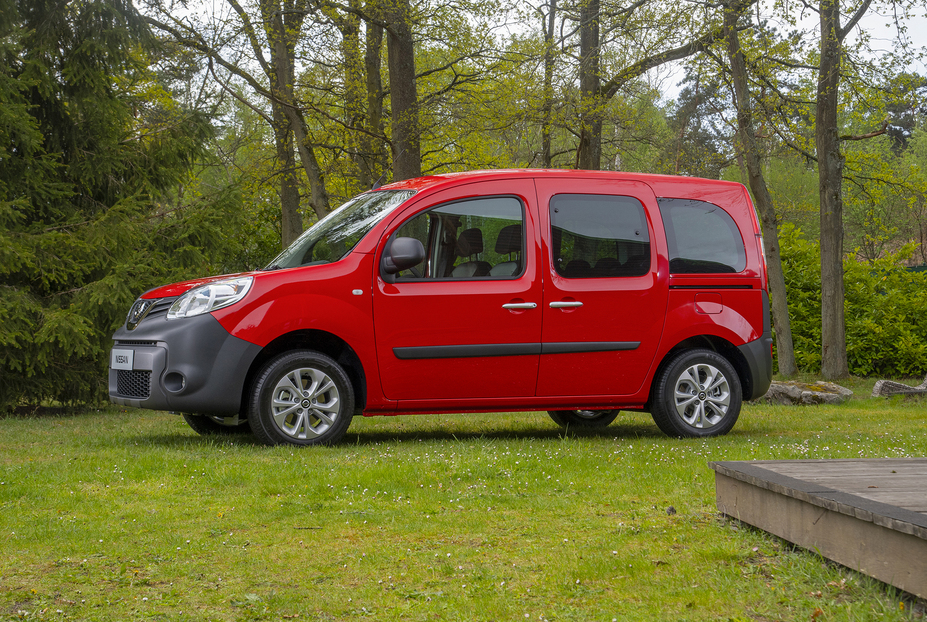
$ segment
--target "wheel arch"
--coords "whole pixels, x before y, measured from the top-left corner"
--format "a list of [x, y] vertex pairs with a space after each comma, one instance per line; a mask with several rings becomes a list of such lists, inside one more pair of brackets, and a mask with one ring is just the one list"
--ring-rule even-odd
[[361, 413], [366, 405], [367, 393], [367, 378], [360, 359], [354, 349], [340, 337], [326, 331], [311, 329], [289, 332], [276, 338], [265, 346], [251, 364], [242, 389], [241, 403], [242, 415], [246, 415], [247, 406], [257, 375], [269, 360], [285, 352], [296, 350], [313, 350], [329, 356], [341, 365], [351, 382], [355, 396], [355, 414]]
[[732, 366], [737, 374], [741, 384], [742, 394], [746, 396], [753, 394], [753, 386], [754, 380], [748, 362], [739, 349], [729, 341], [716, 335], [697, 335], [685, 339], [677, 344], [664, 355], [656, 369], [651, 382], [651, 388], [645, 408], [648, 412], [652, 410], [653, 390], [665, 367], [682, 351], [697, 349], [705, 349], [713, 351], [724, 357]]

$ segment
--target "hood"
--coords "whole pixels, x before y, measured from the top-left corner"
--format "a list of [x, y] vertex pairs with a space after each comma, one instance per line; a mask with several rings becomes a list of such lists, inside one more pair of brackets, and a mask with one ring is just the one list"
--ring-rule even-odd
[[245, 276], [253, 276], [260, 273], [256, 272], [245, 272], [241, 273], [222, 275], [200, 278], [162, 286], [150, 290], [141, 295], [140, 298], [145, 299], [154, 299], [179, 296], [194, 288], [208, 283]]

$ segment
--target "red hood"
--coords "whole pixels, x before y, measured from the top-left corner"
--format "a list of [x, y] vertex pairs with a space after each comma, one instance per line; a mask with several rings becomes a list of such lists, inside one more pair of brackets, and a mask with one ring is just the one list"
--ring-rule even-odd
[[246, 272], [242, 273], [207, 277], [166, 285], [152, 289], [144, 293], [140, 298], [147, 299], [154, 299], [178, 296], [196, 287], [212, 282], [230, 279], [243, 276], [253, 275], [253, 272]]

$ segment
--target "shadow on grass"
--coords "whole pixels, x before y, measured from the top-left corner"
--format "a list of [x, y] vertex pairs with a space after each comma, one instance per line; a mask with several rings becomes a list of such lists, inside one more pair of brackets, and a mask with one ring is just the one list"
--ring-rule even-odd
[[424, 429], [404, 431], [388, 430], [375, 430], [346, 434], [343, 445], [369, 445], [396, 442], [472, 441], [477, 440], [558, 440], [578, 438], [621, 439], [634, 439], [646, 437], [658, 437], [663, 435], [656, 428], [644, 425], [630, 425], [618, 424], [598, 429], [576, 428], [566, 429], [560, 428], [542, 429], [495, 428], [487, 430], [464, 430], [447, 427], [440, 429]]
[[[504, 428], [500, 427], [486, 430], [477, 430], [444, 426], [440, 428], [406, 430], [386, 429], [355, 432], [348, 431], [343, 440], [333, 447], [366, 446], [393, 443], [433, 442], [512, 441], [535, 440], [541, 441], [590, 438], [597, 439], [630, 440], [645, 438], [666, 438], [656, 427], [642, 424], [616, 424], [600, 429], [568, 429], [556, 428], [546, 429]], [[186, 434], [166, 434], [135, 436], [136, 442], [173, 448], [215, 446], [268, 447], [256, 441], [250, 434], [234, 434], [194, 436]]]
[[95, 414], [101, 412], [102, 409], [96, 408], [90, 408], [83, 406], [52, 406], [30, 405], [21, 405], [8, 409], [0, 409], [0, 420], [7, 419], [27, 419], [50, 418], [61, 418], [74, 417], [87, 414]]

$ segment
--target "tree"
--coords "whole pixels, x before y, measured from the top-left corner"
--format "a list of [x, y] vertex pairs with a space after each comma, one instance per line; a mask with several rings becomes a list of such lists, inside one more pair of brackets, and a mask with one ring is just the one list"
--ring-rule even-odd
[[[196, 24], [191, 16], [176, 18], [166, 6], [159, 4], [154, 7], [161, 18], [147, 17], [149, 23], [170, 36], [178, 43], [205, 55], [215, 76], [215, 65], [227, 72], [224, 78], [217, 75], [217, 80], [234, 93], [228, 83], [231, 78], [239, 79], [270, 106], [270, 115], [262, 111], [264, 118], [273, 129], [278, 165], [282, 219], [282, 247], [286, 247], [303, 231], [298, 184], [295, 172], [295, 147], [310, 187], [310, 205], [319, 219], [331, 210], [324, 174], [315, 152], [315, 145], [295, 93], [296, 49], [302, 40], [305, 18], [308, 12], [308, 0], [277, 2], [273, 0], [258, 0], [258, 6], [249, 8], [261, 17], [259, 25], [255, 25], [252, 15], [238, 0], [226, 0], [238, 23], [233, 25], [240, 38], [230, 37], [222, 30], [233, 26], [225, 23]], [[244, 49], [236, 49], [231, 42], [240, 39], [247, 44]], [[261, 72], [251, 71], [243, 58], [249, 58]]]
[[845, 27], [841, 27], [840, 0], [822, 0], [820, 4], [820, 62], [818, 74], [817, 99], [815, 118], [815, 144], [818, 161], [820, 192], [822, 308], [822, 375], [828, 379], [837, 379], [849, 375], [846, 351], [846, 335], [844, 311], [843, 248], [843, 210], [842, 187], [845, 159], [841, 151], [838, 114], [838, 102], [841, 64], [843, 60], [843, 41], [869, 7], [872, 0], [864, 0]]
[[[693, 22], [692, 9], [679, 5], [667, 6], [654, 0], [639, 0], [629, 5], [609, 9], [608, 15], [612, 21], [607, 30], [613, 37], [623, 33], [630, 34], [626, 40], [645, 39], [645, 45], [636, 45], [632, 48], [645, 50], [640, 56], [627, 58], [608, 80], [602, 81], [597, 77], [584, 88], [581, 83], [579, 135], [576, 158], [577, 166], [596, 170], [601, 167], [601, 127], [598, 121], [602, 106], [606, 104], [624, 87], [650, 70], [672, 61], [681, 60], [708, 49], [710, 45], [723, 38], [723, 28], [712, 23], [692, 31], [680, 26]], [[598, 39], [598, 24], [602, 13], [597, 0], [584, 0], [581, 5], [580, 30], [586, 42], [581, 44], [581, 73], [584, 65], [591, 71], [599, 66], [598, 56], [604, 43]], [[736, 7], [741, 10], [753, 4], [756, 0], [738, 0]], [[654, 25], [655, 16], [652, 12], [661, 13], [659, 25]]]
[[543, 54], [544, 62], [543, 100], [542, 115], [542, 166], [546, 168], [552, 167], [552, 143], [551, 134], [553, 122], [553, 108], [554, 104], [553, 81], [555, 57], [554, 40], [557, 9], [557, 0], [548, 0], [547, 12], [544, 23], [544, 50]]
[[713, 75], [697, 67], [687, 74], [683, 82], [684, 86], [677, 98], [676, 108], [667, 118], [673, 133], [672, 141], [668, 141], [667, 148], [672, 161], [667, 167], [671, 173], [717, 179], [721, 177], [722, 171], [733, 163], [734, 157], [733, 144], [728, 115], [730, 111], [722, 90], [723, 84], [720, 72]]
[[186, 277], [208, 265], [221, 229], [235, 224], [235, 196], [220, 189], [210, 196], [184, 196], [181, 187], [212, 134], [207, 118], [180, 106], [147, 68], [152, 37], [132, 5], [121, 0], [90, 0], [76, 4], [51, 4], [30, 0], [0, 0], [0, 123], [0, 317], [0, 403], [4, 406], [53, 400], [62, 403], [90, 402], [102, 397], [110, 336], [137, 294], [161, 282]]
[[390, 90], [393, 161], [393, 180], [401, 180], [421, 176], [421, 155], [418, 93], [416, 83], [415, 52], [412, 33], [411, 10], [408, 0], [388, 0], [383, 12], [389, 26], [387, 38]]
[[579, 76], [579, 142], [576, 152], [576, 169], [598, 170], [601, 165], [602, 106], [600, 88], [600, 58], [601, 54], [599, 22], [600, 18], [600, 0], [580, 0], [579, 11], [579, 27], [580, 51], [578, 72]]
[[774, 205], [765, 180], [753, 119], [752, 103], [748, 85], [747, 66], [738, 31], [738, 22], [741, 15], [731, 3], [725, 6], [724, 21], [725, 38], [737, 113], [738, 134], [742, 155], [748, 174], [749, 182], [762, 226], [771, 300], [771, 313], [776, 335], [777, 357], [779, 373], [787, 377], [795, 374], [797, 370], [794, 353], [785, 282], [780, 251], [778, 226]]

